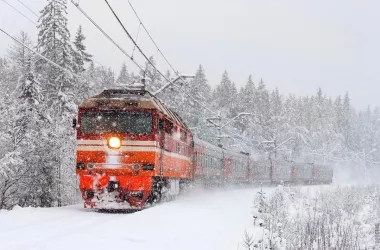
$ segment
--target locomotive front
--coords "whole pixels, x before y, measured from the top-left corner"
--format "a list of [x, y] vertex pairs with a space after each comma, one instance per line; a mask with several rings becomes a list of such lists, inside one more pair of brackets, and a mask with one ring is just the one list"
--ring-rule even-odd
[[157, 110], [150, 97], [144, 94], [144, 92], [119, 90], [107, 90], [99, 95], [86, 100], [79, 106], [77, 130], [77, 153], [76, 172], [80, 180], [80, 187], [85, 207], [107, 209], [142, 209], [146, 201], [153, 199], [152, 192], [152, 176], [156, 175], [157, 168], [155, 168], [159, 163], [159, 149], [157, 132]]

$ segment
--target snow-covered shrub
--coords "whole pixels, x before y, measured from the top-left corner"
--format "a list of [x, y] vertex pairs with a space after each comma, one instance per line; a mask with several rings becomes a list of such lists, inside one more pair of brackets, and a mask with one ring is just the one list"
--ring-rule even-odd
[[261, 189], [257, 194], [254, 201], [253, 209], [252, 213], [253, 219], [253, 226], [246, 229], [245, 234], [243, 240], [243, 247], [248, 250], [261, 249], [265, 249], [280, 250], [285, 249], [286, 241], [282, 237], [283, 233], [282, 224], [274, 214], [279, 215], [284, 213], [280, 208], [284, 202], [284, 198], [282, 194], [282, 190], [278, 189], [274, 195], [274, 196], [278, 197], [277, 201], [273, 203], [268, 199], [265, 192]]
[[[255, 199], [253, 211], [253, 226], [247, 229], [243, 238], [245, 249], [287, 249], [291, 250], [312, 249], [371, 249], [374, 245], [374, 227], [380, 213], [380, 195], [379, 188], [374, 186], [368, 187], [338, 187], [328, 191], [318, 187], [305, 188], [279, 186], [274, 192], [267, 196], [259, 193]], [[262, 206], [265, 199], [265, 210], [260, 210]]]

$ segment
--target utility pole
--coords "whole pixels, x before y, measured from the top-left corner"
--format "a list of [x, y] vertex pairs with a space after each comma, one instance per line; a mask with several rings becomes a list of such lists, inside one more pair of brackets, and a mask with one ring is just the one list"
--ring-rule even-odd
[[272, 152], [274, 155], [274, 161], [277, 157], [277, 153], [278, 149], [289, 141], [293, 141], [295, 139], [291, 137], [287, 139], [279, 144], [278, 143], [277, 139], [275, 138], [272, 140], [270, 141], [266, 141], [260, 142], [265, 145], [264, 148], [268, 148], [269, 153], [268, 158], [270, 162], [270, 180], [272, 181], [273, 179], [274, 167], [272, 159]]
[[269, 152], [274, 154], [274, 158], [276, 159], [277, 157], [277, 153], [278, 149], [289, 141], [293, 141], [295, 139], [292, 137], [289, 138], [279, 144], [278, 143], [277, 139], [275, 137], [273, 140], [269, 141], [263, 141], [260, 143], [265, 145], [264, 148], [267, 148]]
[[368, 156], [373, 153], [378, 151], [377, 150], [376, 148], [373, 148], [370, 152], [366, 153], [366, 149], [364, 147], [361, 154], [363, 155], [364, 165], [364, 178], [365, 182], [366, 182], [368, 178], [368, 174], [367, 172], [370, 165], [368, 161]]
[[229, 137], [225, 135], [222, 135], [222, 130], [223, 128], [231, 123], [241, 116], [246, 115], [250, 115], [250, 113], [240, 113], [236, 116], [228, 121], [226, 123], [222, 124], [222, 119], [221, 114], [219, 111], [217, 117], [213, 117], [206, 119], [211, 125], [212, 126], [217, 128], [218, 132], [217, 136], [218, 146], [221, 147], [222, 147], [221, 140], [223, 137]]

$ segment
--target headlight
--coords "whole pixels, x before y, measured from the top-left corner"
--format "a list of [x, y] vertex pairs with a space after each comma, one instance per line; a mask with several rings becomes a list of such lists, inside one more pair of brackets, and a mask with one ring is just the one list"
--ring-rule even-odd
[[140, 166], [139, 164], [134, 164], [133, 167], [135, 170], [139, 170]]
[[112, 137], [108, 140], [108, 144], [110, 148], [119, 149], [121, 146], [121, 142], [119, 138], [117, 137]]
[[95, 166], [95, 164], [93, 163], [88, 163], [87, 166], [88, 169], [90, 170], [94, 168]]

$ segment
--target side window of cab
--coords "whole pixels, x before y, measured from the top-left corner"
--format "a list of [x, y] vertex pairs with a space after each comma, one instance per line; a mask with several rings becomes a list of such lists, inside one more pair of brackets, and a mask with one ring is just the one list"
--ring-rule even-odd
[[166, 119], [165, 118], [165, 123], [164, 125], [165, 129], [165, 133], [172, 135], [173, 133], [174, 125], [170, 120]]
[[165, 124], [165, 122], [163, 118], [159, 118], [157, 119], [158, 127], [159, 132], [160, 131], [164, 130]]

